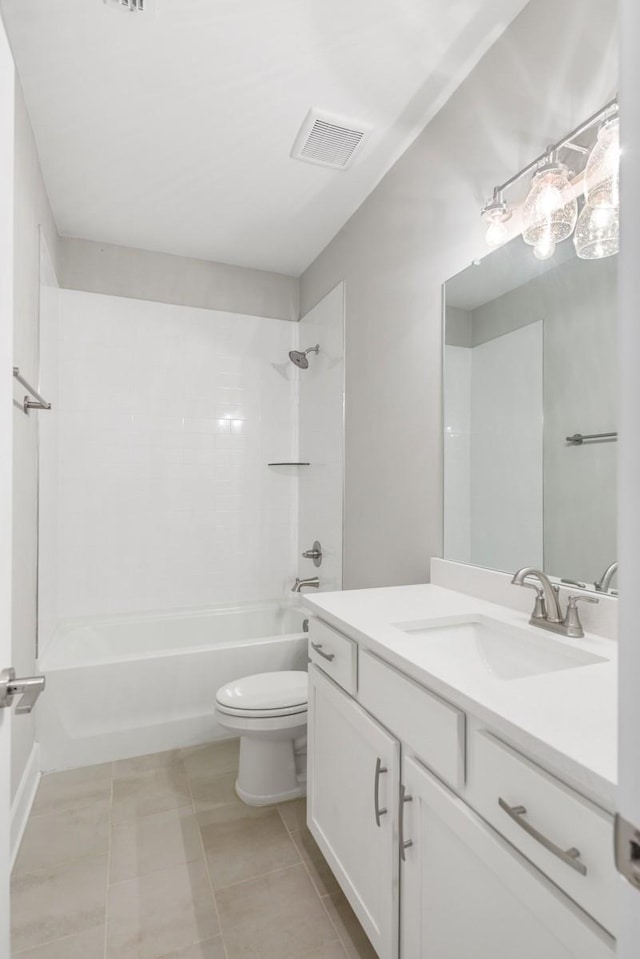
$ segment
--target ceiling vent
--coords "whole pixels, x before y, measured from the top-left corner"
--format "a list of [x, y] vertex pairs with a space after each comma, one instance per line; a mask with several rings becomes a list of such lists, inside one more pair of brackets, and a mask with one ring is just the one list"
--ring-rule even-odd
[[350, 166], [356, 155], [361, 149], [370, 131], [368, 126], [358, 123], [352, 123], [345, 119], [311, 109], [300, 129], [291, 152], [291, 157], [335, 169], [344, 170]]
[[146, 7], [148, 6], [149, 0], [103, 0], [103, 2], [111, 6], [117, 6], [125, 10], [132, 12], [144, 12]]

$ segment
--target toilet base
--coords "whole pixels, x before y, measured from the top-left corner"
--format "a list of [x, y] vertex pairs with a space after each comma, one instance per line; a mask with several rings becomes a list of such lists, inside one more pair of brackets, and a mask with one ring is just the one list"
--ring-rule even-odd
[[306, 755], [302, 755], [299, 747], [297, 751], [289, 729], [287, 737], [260, 738], [250, 735], [241, 737], [238, 775], [235, 790], [241, 800], [250, 806], [263, 806], [303, 797], [306, 793]]
[[244, 791], [237, 780], [235, 786], [235, 791], [238, 796], [245, 804], [257, 807], [270, 805], [292, 800], [299, 798], [303, 798], [306, 794], [306, 784], [298, 786], [297, 788], [289, 792], [266, 796], [262, 795], [253, 795]]

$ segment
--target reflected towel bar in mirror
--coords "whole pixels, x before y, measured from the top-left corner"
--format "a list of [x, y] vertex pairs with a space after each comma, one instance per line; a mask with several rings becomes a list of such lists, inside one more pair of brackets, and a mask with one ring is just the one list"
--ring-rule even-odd
[[45, 410], [51, 410], [51, 403], [48, 402], [30, 385], [28, 381], [23, 378], [18, 367], [13, 367], [13, 376], [22, 386], [26, 388], [33, 398], [25, 395], [23, 402], [23, 412], [28, 415], [30, 409]]
[[584, 441], [593, 440], [617, 440], [618, 436], [618, 432], [606, 432], [608, 433], [588, 434], [584, 434], [577, 433], [571, 436], [566, 436], [566, 442], [572, 445], [582, 445]]

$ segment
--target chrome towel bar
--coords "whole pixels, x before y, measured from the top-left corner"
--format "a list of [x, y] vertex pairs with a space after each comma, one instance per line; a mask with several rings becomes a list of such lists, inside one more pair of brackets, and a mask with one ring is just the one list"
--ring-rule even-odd
[[586, 434], [577, 433], [571, 436], [565, 438], [567, 443], [574, 445], [581, 445], [585, 440], [616, 439], [618, 438], [618, 432], [606, 432], [608, 433]]
[[26, 388], [31, 395], [32, 399], [26, 394], [23, 401], [23, 412], [28, 415], [30, 409], [43, 410], [51, 410], [51, 404], [44, 399], [39, 392], [32, 387], [26, 379], [21, 375], [18, 367], [13, 367], [13, 376], [20, 384]]

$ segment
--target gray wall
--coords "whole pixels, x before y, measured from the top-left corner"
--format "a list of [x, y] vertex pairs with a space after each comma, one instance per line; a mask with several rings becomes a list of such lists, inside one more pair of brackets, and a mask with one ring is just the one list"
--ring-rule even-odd
[[[30, 382], [37, 384], [39, 377], [40, 226], [55, 266], [58, 265], [58, 237], [41, 174], [36, 147], [19, 82], [16, 78], [15, 118], [14, 297], [14, 362]], [[12, 629], [13, 641], [13, 665], [19, 675], [31, 675], [35, 669], [36, 635], [37, 544], [38, 414], [24, 415], [22, 410], [14, 407], [13, 597]], [[12, 724], [12, 797], [18, 787], [34, 742], [33, 716], [20, 716]], [[16, 397], [21, 395], [21, 388], [16, 388]]]
[[464, 347], [468, 348], [473, 346], [472, 311], [450, 306], [446, 306], [445, 314], [446, 318], [445, 329], [445, 341], [446, 345]]
[[617, 87], [616, 4], [595, 0], [532, 0], [336, 237], [301, 277], [301, 310], [304, 314], [343, 278], [346, 284], [346, 375], [345, 584], [346, 588], [425, 581], [431, 556], [442, 554], [441, 333], [441, 284], [486, 251], [479, 209], [495, 183], [505, 179], [606, 101]]
[[617, 399], [618, 370], [616, 321], [617, 311], [617, 256], [600, 261], [576, 260], [547, 275], [547, 304], [544, 331], [544, 566], [551, 574], [592, 583], [599, 579], [607, 566], [617, 558], [617, 472], [618, 444], [614, 442], [586, 443], [580, 446], [567, 445], [564, 438], [577, 432], [586, 433], [610, 432], [618, 430]]
[[299, 281], [293, 277], [218, 263], [76, 239], [60, 238], [60, 285], [65, 288], [153, 301], [297, 321], [299, 317]]

